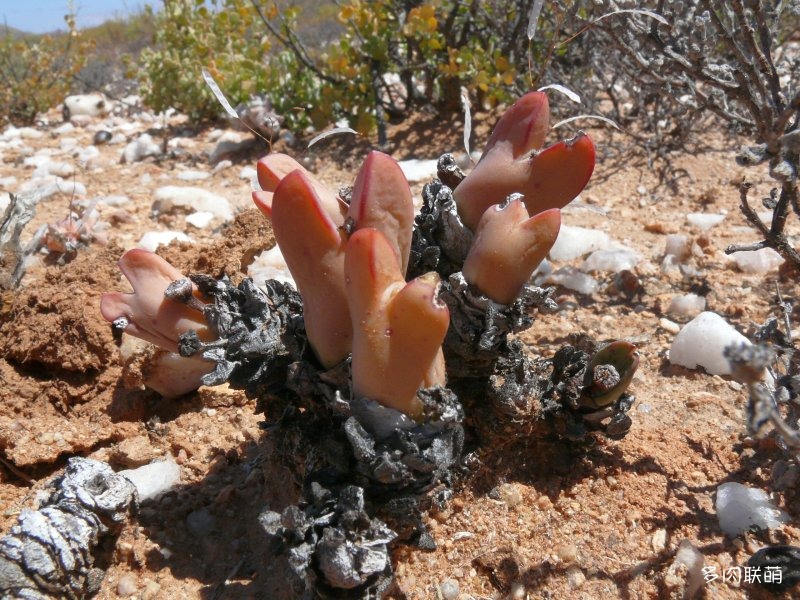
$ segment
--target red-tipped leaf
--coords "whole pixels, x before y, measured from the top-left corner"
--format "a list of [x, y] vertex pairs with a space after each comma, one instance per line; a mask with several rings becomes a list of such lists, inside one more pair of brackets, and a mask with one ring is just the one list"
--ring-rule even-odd
[[[280, 153], [266, 155], [256, 163], [257, 177], [263, 192], [274, 192], [282, 180], [293, 171], [298, 170], [302, 171], [313, 185], [321, 204], [336, 225], [343, 225], [346, 208], [339, 200], [337, 194], [318, 180], [298, 162], [287, 155]], [[254, 192], [253, 200], [264, 215], [271, 219], [271, 213], [265, 203], [267, 196], [261, 194], [257, 197]]]
[[422, 406], [415, 392], [423, 386], [444, 383], [440, 360], [440, 349], [449, 321], [449, 311], [436, 298], [439, 277], [434, 274], [425, 275], [405, 284], [394, 248], [382, 233], [372, 228], [365, 228], [355, 232], [348, 241], [345, 272], [352, 321], [355, 325], [353, 344], [352, 371], [354, 393], [369, 398], [414, 417], [420, 414]]
[[297, 169], [285, 177], [277, 187], [272, 201], [272, 220], [275, 237], [303, 300], [306, 331], [311, 345], [324, 367], [332, 367], [348, 355], [351, 347], [352, 331], [344, 286], [344, 246], [339, 229], [325, 209], [308, 174]]
[[496, 125], [484, 150], [482, 157], [491, 151], [498, 145], [505, 144], [506, 148], [513, 158], [517, 158], [531, 150], [539, 148], [543, 145], [550, 127], [550, 119], [549, 102], [547, 96], [544, 92], [533, 91], [524, 95], [506, 110]]
[[388, 155], [377, 151], [371, 151], [363, 163], [355, 182], [348, 216], [354, 220], [356, 230], [364, 228], [374, 228], [382, 232], [392, 245], [400, 260], [402, 273], [405, 273], [408, 265], [414, 217], [413, 199], [409, 185], [398, 163]]
[[478, 226], [475, 238], [463, 268], [465, 278], [487, 296], [499, 304], [510, 304], [516, 299], [533, 272], [545, 257], [557, 238], [561, 221], [559, 209], [552, 209], [529, 218], [526, 209], [521, 200], [516, 199], [501, 207], [497, 205], [489, 208], [484, 214]]
[[570, 140], [558, 142], [533, 156], [530, 161], [530, 171], [522, 192], [525, 196], [526, 207], [531, 215], [552, 208], [562, 208], [579, 195], [588, 182], [593, 172], [595, 163], [595, 148], [588, 135], [581, 133]]

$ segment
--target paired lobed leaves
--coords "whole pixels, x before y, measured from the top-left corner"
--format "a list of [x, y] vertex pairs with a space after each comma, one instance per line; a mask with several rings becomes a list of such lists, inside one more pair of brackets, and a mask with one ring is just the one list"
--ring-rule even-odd
[[121, 318], [125, 320], [125, 332], [150, 342], [170, 352], [177, 352], [179, 336], [191, 330], [197, 330], [201, 339], [209, 340], [213, 337], [207, 327], [201, 312], [185, 304], [165, 298], [164, 294], [171, 282], [185, 278], [180, 272], [156, 254], [139, 248], [128, 251], [122, 256], [118, 264], [120, 269], [133, 288], [133, 293], [110, 292], [102, 295], [100, 307], [103, 317], [110, 322], [114, 322]]
[[512, 193], [523, 194], [526, 207], [530, 216], [552, 208], [562, 208], [577, 196], [587, 183], [594, 169], [595, 150], [590, 138], [582, 133], [570, 140], [559, 142], [539, 152], [549, 128], [549, 108], [546, 95], [541, 92], [530, 92], [517, 101], [500, 119], [479, 162], [470, 174], [456, 188], [453, 195], [463, 222], [470, 229], [475, 230], [483, 214], [490, 206], [501, 203]]
[[396, 251], [385, 235], [376, 229], [367, 227], [354, 232], [347, 245], [345, 263], [345, 278], [351, 321], [355, 324], [352, 353], [352, 370], [353, 392], [415, 417], [421, 414], [422, 406], [415, 392], [422, 387], [444, 384], [444, 361], [441, 348], [449, 323], [449, 309], [436, 298], [440, 278], [434, 273], [425, 274], [406, 284]]

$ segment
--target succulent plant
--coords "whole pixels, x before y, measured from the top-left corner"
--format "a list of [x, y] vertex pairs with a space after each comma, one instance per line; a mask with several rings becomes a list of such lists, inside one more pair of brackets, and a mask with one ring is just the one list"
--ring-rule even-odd
[[416, 395], [417, 389], [445, 384], [444, 361], [441, 348], [449, 323], [449, 310], [437, 298], [439, 278], [435, 273], [426, 274], [406, 283], [396, 253], [385, 235], [376, 229], [365, 228], [353, 233], [347, 245], [345, 264], [345, 277], [351, 320], [355, 324], [352, 359], [352, 374], [353, 392], [415, 417], [421, 415], [422, 405]]
[[594, 169], [595, 151], [592, 141], [586, 134], [580, 133], [572, 139], [560, 142], [541, 150], [549, 125], [549, 107], [547, 96], [542, 92], [529, 92], [505, 112], [497, 124], [478, 163], [472, 171], [452, 192], [462, 221], [468, 228], [475, 231], [483, 214], [490, 206], [501, 203], [512, 193], [523, 193], [525, 205], [530, 216], [551, 208], [562, 208], [577, 196], [587, 183]]
[[[331, 369], [352, 355], [352, 389], [355, 395], [366, 397], [416, 417], [421, 413], [418, 389], [446, 385], [442, 344], [451, 316], [445, 304], [438, 299], [439, 278], [431, 272], [405, 283], [415, 219], [410, 188], [398, 164], [390, 156], [374, 150], [366, 157], [346, 200], [316, 179], [298, 161], [284, 154], [270, 154], [257, 162], [257, 176], [262, 189], [253, 193], [254, 204], [271, 220], [277, 243], [297, 284], [303, 304], [302, 316], [308, 342], [323, 369]], [[474, 296], [472, 302], [451, 301], [456, 290], [448, 279], [448, 306], [460, 306], [456, 327], [471, 329], [454, 333], [456, 338], [482, 343], [488, 332], [473, 331], [503, 318], [505, 307], [515, 306], [506, 321], [519, 324], [504, 328], [489, 354], [512, 348], [503, 339], [531, 320], [519, 317], [528, 305], [547, 306], [546, 290], [530, 291], [527, 281], [555, 241], [560, 227], [560, 209], [583, 188], [594, 167], [594, 146], [585, 134], [539, 151], [549, 130], [549, 107], [546, 94], [531, 91], [509, 108], [499, 120], [476, 167], [466, 178], [454, 177], [453, 207], [461, 217], [447, 222], [471, 229], [465, 233], [463, 258], [456, 263]], [[134, 286], [135, 294], [106, 294], [102, 301], [103, 314], [129, 332], [176, 352], [180, 335], [196, 329], [199, 342], [213, 341], [197, 302], [182, 304], [162, 297], [170, 283], [182, 276], [159, 258], [141, 251], [130, 251], [119, 264]], [[598, 373], [593, 390], [583, 400], [594, 408], [614, 401], [630, 380], [619, 372], [617, 385]], [[488, 309], [487, 322], [473, 309], [488, 301], [497, 303]], [[197, 289], [190, 287], [182, 291], [193, 298]]]
[[202, 341], [212, 341], [216, 336], [206, 324], [204, 305], [195, 286], [176, 269], [156, 254], [143, 249], [133, 249], [126, 252], [117, 264], [134, 289], [132, 293], [111, 292], [103, 294], [100, 306], [102, 315], [118, 329], [159, 347], [155, 352], [143, 354], [142, 383], [167, 398], [173, 398], [195, 390], [202, 384], [202, 377], [214, 370], [214, 363], [198, 357], [184, 357], [178, 353], [180, 336], [192, 330]]
[[344, 360], [349, 355], [352, 344], [352, 329], [345, 291], [344, 264], [345, 243], [344, 234], [327, 211], [316, 185], [304, 169], [296, 169], [284, 177], [276, 187], [272, 201], [271, 216], [275, 237], [303, 299], [305, 325], [310, 345], [323, 366], [329, 368]]
[[637, 347], [629, 342], [618, 340], [601, 347], [592, 357], [586, 371], [586, 384], [579, 403], [585, 408], [600, 409], [613, 405], [628, 388], [639, 366], [639, 355]]
[[[200, 307], [200, 300], [190, 304], [166, 298], [165, 293], [172, 283], [186, 279], [179, 271], [153, 252], [138, 248], [127, 251], [121, 258], [118, 266], [133, 288], [133, 293], [110, 292], [102, 295], [100, 306], [103, 317], [119, 329], [171, 352], [177, 352], [180, 335], [194, 329], [203, 341], [209, 341], [215, 337], [207, 326]], [[190, 287], [190, 295], [197, 293]]]
[[[227, 381], [258, 397], [259, 409], [280, 419], [275, 442], [279, 452], [290, 453], [312, 500], [303, 510], [309, 516], [338, 505], [368, 514], [364, 498], [383, 508], [390, 526], [374, 518], [364, 539], [376, 549], [397, 536], [405, 539], [425, 533], [417, 501], [436, 488], [446, 490], [463, 451], [466, 406], [479, 437], [498, 425], [506, 435], [513, 423], [550, 423], [557, 434], [579, 440], [593, 430], [615, 439], [628, 433], [633, 396], [626, 392], [640, 360], [635, 345], [617, 340], [599, 349], [590, 339], [585, 346], [563, 346], [551, 360], [532, 356], [513, 335], [531, 326], [534, 307], [543, 314], [558, 309], [550, 293], [528, 281], [559, 235], [562, 208], [580, 192], [594, 169], [594, 146], [585, 134], [540, 150], [550, 126], [547, 96], [535, 91], [518, 100], [500, 119], [478, 164], [466, 178], [446, 156], [439, 160], [440, 178], [424, 188], [422, 214], [415, 220], [410, 187], [397, 162], [377, 150], [367, 155], [349, 192], [334, 193], [291, 157], [273, 153], [257, 162], [260, 190], [252, 193], [255, 205], [271, 220], [275, 239], [298, 288], [269, 281], [261, 291], [247, 278], [238, 287], [200, 274], [190, 280], [152, 253], [134, 249], [122, 256], [120, 267], [133, 286], [134, 294], [105, 293], [101, 305], [104, 317], [128, 332], [184, 356], [202, 355], [214, 365], [180, 380], [181, 387]], [[263, 529], [297, 551], [296, 573], [307, 585], [367, 589], [375, 576], [383, 583], [392, 577], [387, 548], [381, 549], [382, 562], [354, 577], [347, 576], [363, 550], [345, 540], [362, 538], [362, 533], [349, 517], [338, 524], [337, 537], [304, 526], [296, 505], [283, 514], [264, 512]], [[166, 369], [182, 370], [185, 359], [172, 354], [157, 361]], [[346, 487], [324, 490], [315, 474], [324, 472]], [[319, 441], [306, 434], [317, 431], [325, 440], [326, 453], [312, 446]], [[286, 411], [277, 395], [303, 410]], [[167, 390], [179, 377], [157, 379]], [[308, 545], [307, 540], [319, 533], [323, 543]]]
[[107, 244], [107, 231], [110, 224], [100, 220], [100, 215], [97, 210], [96, 201], [89, 204], [80, 215], [70, 210], [67, 217], [48, 225], [41, 240], [41, 244], [51, 256], [59, 257], [61, 261], [69, 259], [74, 256], [79, 248], [86, 246], [93, 242], [103, 245]]
[[261, 210], [271, 218], [277, 242], [297, 283], [304, 305], [304, 319], [309, 342], [324, 367], [331, 368], [353, 352], [353, 391], [408, 414], [419, 414], [421, 406], [415, 395], [418, 388], [444, 384], [444, 369], [441, 345], [448, 322], [448, 309], [435, 301], [439, 277], [427, 276], [405, 285], [404, 275], [408, 262], [413, 221], [413, 204], [408, 182], [394, 159], [374, 150], [366, 158], [357, 176], [346, 215], [352, 235], [346, 240], [347, 232], [337, 223], [339, 200], [334, 206], [333, 195], [292, 159], [283, 155], [271, 155], [258, 162], [259, 181], [265, 192], [254, 192], [254, 200]]
[[560, 228], [561, 218], [559, 209], [551, 209], [530, 217], [521, 199], [514, 198], [501, 205], [494, 205], [485, 211], [476, 229], [473, 243], [463, 267], [463, 272], [465, 279], [494, 301], [503, 304], [510, 304], [516, 299], [533, 272], [545, 257], [555, 242]]
[[[388, 155], [373, 150], [364, 160], [351, 191], [342, 198], [308, 172], [300, 163], [285, 154], [270, 154], [256, 163], [260, 190], [253, 193], [253, 201], [272, 222], [274, 234], [302, 298], [302, 321], [308, 342], [323, 370], [332, 369], [351, 357], [352, 392], [418, 418], [423, 408], [417, 391], [446, 385], [442, 343], [449, 326], [457, 329], [447, 339], [459, 339], [460, 352], [478, 352], [483, 357], [480, 377], [497, 376], [502, 365], [521, 364], [516, 356], [518, 344], [505, 341], [509, 334], [530, 326], [526, 306], [552, 310], [547, 291], [528, 286], [529, 277], [555, 242], [561, 223], [560, 209], [583, 188], [594, 167], [594, 146], [585, 134], [540, 150], [549, 129], [549, 105], [543, 92], [530, 92], [509, 108], [497, 123], [479, 163], [466, 178], [457, 174], [447, 180], [455, 187], [444, 223], [464, 230], [462, 258], [453, 264], [459, 271], [446, 280], [446, 304], [439, 299], [440, 277], [430, 272], [405, 283], [415, 221], [410, 188], [398, 164]], [[175, 353], [181, 335], [197, 331], [188, 353], [204, 347], [207, 357], [222, 355], [205, 320], [211, 316], [196, 297], [198, 293], [187, 280], [177, 298], [174, 282], [183, 276], [154, 254], [134, 249], [125, 255], [119, 265], [134, 286], [134, 294], [107, 293], [102, 300], [103, 315], [129, 332]], [[600, 351], [586, 370], [587, 382], [579, 403], [584, 408], [598, 409], [614, 404], [628, 386], [639, 359], [632, 345], [617, 341]], [[220, 374], [233, 372], [241, 352], [232, 352]], [[291, 326], [282, 318], [282, 331]]]

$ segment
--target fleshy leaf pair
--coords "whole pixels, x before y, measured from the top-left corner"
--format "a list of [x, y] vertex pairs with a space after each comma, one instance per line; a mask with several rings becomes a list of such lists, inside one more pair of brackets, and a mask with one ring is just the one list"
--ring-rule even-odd
[[419, 387], [445, 383], [440, 347], [449, 321], [449, 312], [435, 300], [438, 281], [425, 276], [406, 284], [404, 278], [410, 252], [413, 210], [410, 188], [397, 163], [384, 153], [372, 152], [368, 156], [357, 177], [347, 211], [341, 212], [342, 202], [331, 203], [331, 193], [296, 162], [282, 155], [271, 155], [258, 162], [259, 181], [266, 191], [254, 193], [254, 200], [264, 214], [271, 218], [276, 239], [303, 299], [306, 330], [311, 345], [323, 366], [332, 367], [353, 352], [353, 391], [414, 416], [421, 408], [415, 394]]
[[196, 330], [201, 340], [210, 341], [215, 335], [207, 328], [202, 312], [198, 307], [201, 301], [192, 285], [185, 290], [196, 298], [189, 304], [165, 298], [165, 293], [172, 283], [181, 280], [190, 285], [180, 272], [155, 253], [142, 249], [133, 249], [126, 252], [118, 262], [120, 269], [133, 288], [133, 293], [110, 292], [102, 295], [100, 305], [101, 313], [106, 320], [117, 325], [129, 334], [154, 344], [167, 352], [154, 355], [147, 372], [143, 374], [146, 385], [167, 397], [176, 397], [200, 387], [202, 376], [213, 371], [214, 364], [201, 358], [180, 356], [177, 352], [179, 339], [182, 334], [192, 330]]
[[347, 219], [351, 219], [355, 229], [371, 227], [381, 230], [394, 245], [402, 264], [403, 272], [407, 269], [410, 250], [414, 215], [413, 203], [410, 188], [397, 162], [387, 155], [374, 150], [367, 156], [355, 181], [349, 206], [338, 198], [335, 193], [319, 181], [299, 163], [287, 155], [278, 153], [268, 155], [257, 162], [257, 176], [262, 190], [253, 192], [253, 201], [264, 215], [272, 220], [274, 192], [286, 176], [295, 171], [300, 171], [312, 188], [322, 211], [336, 227], [342, 226]]
[[[453, 193], [462, 222], [476, 233], [476, 237], [463, 269], [465, 278], [489, 297], [502, 304], [513, 302], [532, 273], [555, 242], [560, 228], [560, 209], [576, 197], [585, 186], [593, 172], [595, 156], [594, 146], [588, 136], [582, 133], [570, 140], [559, 142], [543, 150], [538, 150], [543, 145], [549, 126], [549, 107], [547, 97], [543, 92], [531, 92], [522, 97], [499, 120], [476, 167], [456, 188]], [[509, 200], [510, 194], [521, 194], [521, 198]]]
[[511, 193], [521, 193], [530, 217], [551, 208], [562, 208], [577, 196], [588, 182], [594, 169], [595, 151], [592, 140], [582, 132], [570, 140], [561, 141], [540, 151], [549, 128], [549, 107], [547, 96], [542, 92], [530, 92], [521, 98], [505, 112], [495, 127], [480, 160], [473, 170], [454, 190], [454, 196], [461, 218], [465, 225], [474, 231], [484, 213], [490, 206], [502, 203]]
[[201, 311], [186, 304], [165, 298], [164, 294], [171, 283], [184, 279], [183, 274], [153, 252], [138, 248], [127, 251], [118, 262], [119, 268], [133, 288], [133, 293], [110, 292], [102, 295], [100, 307], [102, 315], [107, 321], [123, 324], [125, 332], [172, 352], [178, 352], [179, 335], [195, 329], [200, 338], [206, 341], [214, 337], [208, 329]]
[[619, 340], [610, 343], [599, 349], [591, 359], [587, 369], [586, 380], [586, 385], [580, 401], [581, 405], [585, 408], [600, 409], [613, 405], [628, 388], [638, 368], [640, 359], [637, 347], [629, 342]]
[[561, 221], [559, 209], [549, 209], [530, 218], [521, 199], [515, 198], [503, 205], [495, 205], [486, 210], [480, 221], [471, 247], [463, 267], [464, 278], [493, 300], [501, 304], [512, 304], [537, 266], [542, 262], [557, 238]]
[[331, 367], [347, 357], [352, 348], [352, 324], [350, 320], [344, 281], [344, 255], [347, 235], [343, 226], [347, 219], [354, 230], [370, 226], [382, 232], [391, 243], [405, 273], [410, 249], [413, 206], [409, 186], [396, 162], [384, 153], [372, 152], [365, 161], [356, 180], [349, 207], [293, 159], [281, 154], [270, 155], [258, 161], [257, 170], [264, 192], [254, 192], [254, 202], [272, 222], [276, 240], [295, 280], [304, 303], [304, 319], [309, 340], [323, 366]]
[[374, 228], [364, 228], [352, 235], [347, 244], [345, 263], [345, 279], [351, 319], [355, 323], [352, 353], [352, 380], [354, 393], [416, 417], [421, 414], [422, 406], [416, 395], [417, 389], [445, 384], [444, 357], [441, 348], [449, 323], [449, 309], [437, 299], [439, 276], [435, 273], [428, 273], [406, 283], [397, 256], [385, 235]]

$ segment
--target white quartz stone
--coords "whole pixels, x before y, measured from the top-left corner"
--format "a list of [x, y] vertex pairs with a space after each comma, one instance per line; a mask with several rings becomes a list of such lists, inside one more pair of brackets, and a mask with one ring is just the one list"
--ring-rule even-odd
[[78, 116], [98, 117], [108, 113], [111, 108], [110, 102], [103, 96], [99, 94], [81, 94], [69, 96], [64, 100], [64, 104], [71, 118]]
[[197, 181], [206, 179], [210, 177], [211, 173], [205, 171], [193, 170], [185, 170], [177, 173], [177, 178], [183, 181]]
[[199, 229], [202, 229], [208, 227], [210, 223], [214, 220], [215, 216], [213, 213], [205, 211], [199, 211], [190, 214], [185, 217], [187, 223]]
[[581, 227], [562, 225], [557, 240], [548, 254], [551, 261], [568, 261], [585, 255], [598, 250], [607, 250], [615, 247], [610, 238], [605, 232]]
[[551, 284], [560, 285], [569, 289], [585, 295], [590, 295], [596, 291], [598, 287], [597, 281], [590, 276], [572, 267], [563, 267], [547, 275], [544, 281], [547, 284]]
[[398, 163], [406, 178], [410, 183], [421, 182], [427, 182], [437, 176], [437, 159], [407, 159]]
[[164, 186], [155, 190], [152, 210], [155, 215], [168, 214], [175, 212], [210, 212], [217, 218], [228, 221], [233, 219], [233, 211], [228, 200], [224, 197], [199, 187], [185, 186]]
[[161, 154], [161, 146], [155, 142], [150, 134], [144, 133], [136, 139], [128, 143], [122, 153], [121, 160], [124, 163], [131, 163], [138, 162], [149, 156], [156, 156]]
[[635, 251], [623, 249], [613, 249], [609, 250], [596, 250], [586, 258], [581, 266], [581, 270], [588, 272], [601, 271], [615, 273], [625, 270], [631, 270], [640, 262], [641, 256]]
[[180, 241], [192, 242], [191, 238], [182, 232], [172, 231], [151, 231], [145, 233], [140, 240], [138, 246], [147, 250], [155, 251], [159, 245], [165, 245], [176, 239]]
[[156, 461], [134, 469], [123, 470], [118, 473], [132, 482], [136, 488], [139, 496], [139, 501], [146, 501], [157, 497], [173, 488], [180, 480], [180, 468], [171, 457], [164, 460]]
[[760, 489], [750, 487], [734, 482], [722, 483], [717, 489], [715, 506], [720, 527], [725, 534], [731, 537], [736, 537], [750, 530], [773, 529], [790, 520], [788, 515], [774, 506], [770, 501], [766, 492]]
[[691, 213], [686, 215], [687, 222], [691, 225], [696, 227], [701, 230], [705, 231], [720, 223], [725, 220], [725, 215], [721, 214], [695, 213]]
[[283, 256], [279, 248], [276, 244], [272, 249], [267, 250], [256, 256], [254, 260], [248, 267], [247, 272], [247, 276], [251, 278], [257, 286], [263, 286], [264, 282], [269, 279], [274, 279], [286, 283], [295, 284], [294, 280], [290, 272]]
[[725, 348], [733, 344], [750, 344], [749, 340], [737, 331], [720, 316], [715, 313], [706, 311], [700, 314], [687, 324], [676, 336], [669, 351], [669, 359], [671, 363], [693, 369], [703, 367], [708, 373], [718, 375], [726, 375], [731, 373], [730, 367], [727, 360], [723, 354]]
[[754, 251], [741, 251], [732, 253], [729, 257], [736, 265], [739, 270], [745, 273], [750, 273], [755, 274], [768, 272], [780, 266], [784, 261], [783, 257], [772, 248], [764, 248]]
[[685, 295], [677, 295], [672, 298], [667, 310], [667, 314], [686, 317], [694, 317], [705, 310], [706, 306], [706, 298], [695, 294], [687, 294]]

